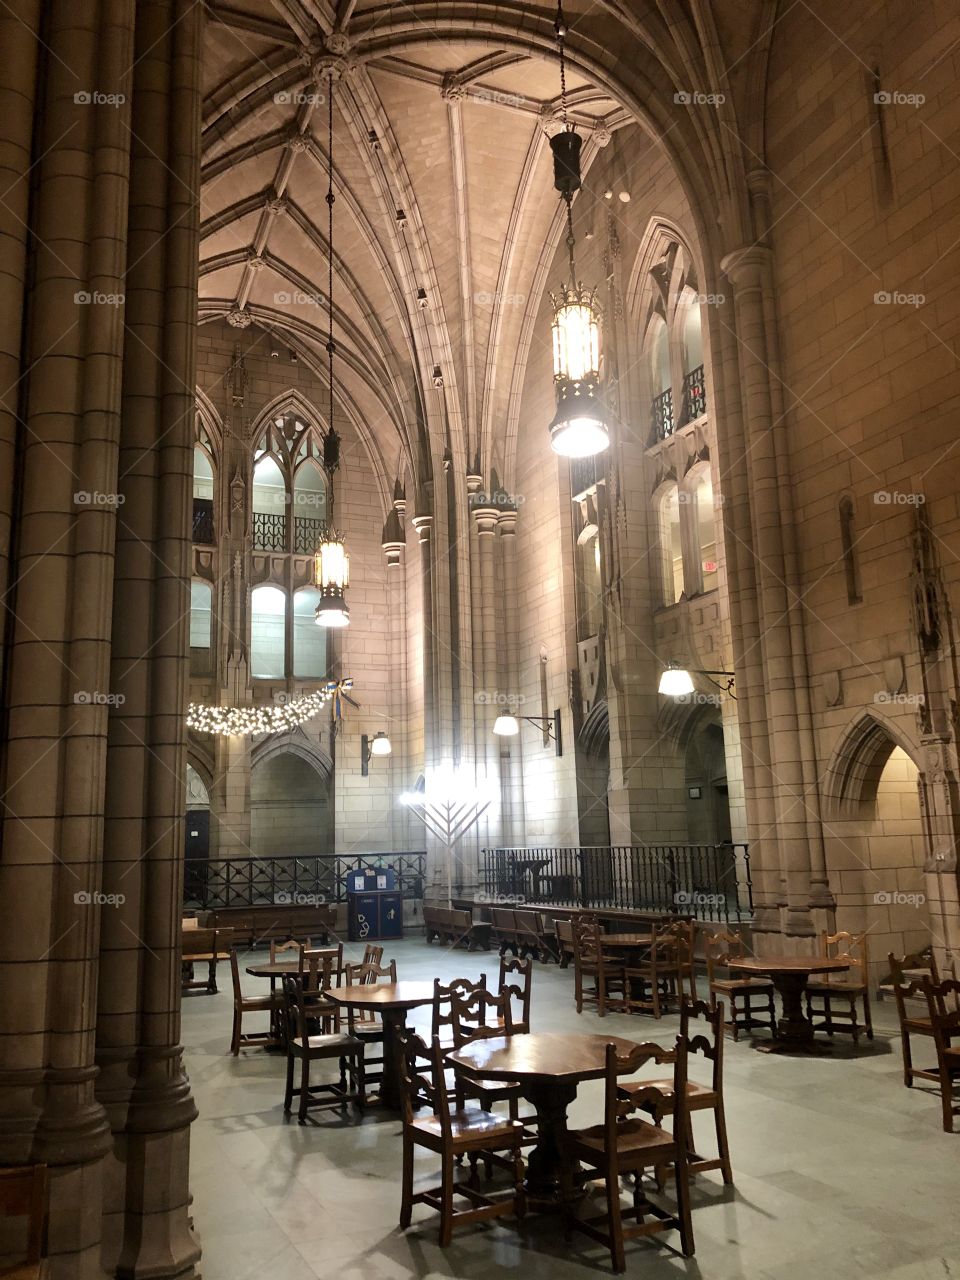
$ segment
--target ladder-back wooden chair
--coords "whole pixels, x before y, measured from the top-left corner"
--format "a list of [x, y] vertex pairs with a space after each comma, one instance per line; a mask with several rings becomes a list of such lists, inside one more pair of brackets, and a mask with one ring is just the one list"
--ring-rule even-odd
[[[364, 1044], [354, 1033], [353, 1010], [347, 1009], [345, 1028], [339, 1010], [329, 1032], [311, 1034], [310, 1024], [316, 1017], [316, 1004], [311, 1005], [310, 993], [305, 993], [297, 977], [284, 974], [283, 983], [287, 1065], [283, 1111], [289, 1115], [295, 1095], [299, 1098], [298, 1121], [304, 1125], [309, 1108], [354, 1105], [362, 1111], [365, 1105]], [[339, 1067], [339, 1080], [335, 1082], [310, 1082], [311, 1064], [319, 1061], [336, 1061]], [[299, 1087], [293, 1087], [294, 1067], [299, 1060], [301, 1069]]]
[[533, 962], [531, 957], [522, 958], [501, 956], [499, 968], [499, 992], [509, 994], [511, 1012], [512, 1030], [513, 1034], [527, 1034], [530, 1029], [530, 1016], [532, 993], [532, 980]]
[[721, 998], [728, 1003], [729, 1021], [726, 1025], [732, 1032], [734, 1040], [738, 1040], [741, 1029], [750, 1033], [754, 1027], [769, 1029], [772, 1035], [776, 1035], [776, 1012], [773, 983], [768, 979], [742, 976], [729, 969], [729, 960], [742, 958], [747, 954], [741, 934], [722, 931], [705, 937], [704, 945], [710, 1003], [715, 1005]]
[[943, 1131], [954, 1133], [954, 1118], [958, 1113], [955, 1091], [960, 1087], [960, 1047], [953, 1047], [952, 1041], [960, 1035], [960, 981], [950, 978], [935, 984], [928, 979], [923, 979], [923, 990], [927, 999], [928, 1009], [937, 1056], [937, 1073], [941, 1096]]
[[[584, 1002], [596, 1003], [599, 1017], [604, 1017], [609, 1007], [620, 1012], [626, 1008], [628, 1000], [627, 980], [622, 959], [615, 958], [603, 949], [600, 925], [596, 919], [580, 917], [573, 921], [573, 936], [576, 1012], [581, 1015]], [[593, 986], [586, 985], [585, 979], [593, 979]]]
[[[866, 933], [855, 935], [845, 930], [833, 934], [824, 931], [821, 936], [821, 952], [823, 956], [844, 960], [851, 966], [846, 973], [812, 976], [806, 987], [806, 1009], [808, 1019], [813, 1022], [815, 1031], [824, 1031], [831, 1037], [838, 1031], [851, 1034], [856, 1046], [863, 1030], [871, 1041], [874, 1037], [870, 1001], [868, 947]], [[862, 1002], [864, 1024], [859, 1023], [857, 1005]]]

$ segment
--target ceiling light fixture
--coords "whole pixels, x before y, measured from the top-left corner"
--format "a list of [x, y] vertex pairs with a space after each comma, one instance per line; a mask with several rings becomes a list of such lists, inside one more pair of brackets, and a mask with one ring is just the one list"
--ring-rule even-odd
[[568, 119], [565, 50], [567, 30], [561, 1], [557, 7], [555, 26], [560, 61], [562, 129], [549, 139], [554, 161], [554, 184], [565, 204], [570, 278], [551, 299], [554, 309], [553, 332], [554, 377], [557, 411], [550, 428], [552, 449], [559, 455], [570, 457], [591, 457], [609, 446], [609, 434], [600, 395], [600, 311], [595, 292], [577, 281], [572, 206], [574, 194], [582, 187], [580, 159], [583, 140]]
[[[349, 562], [344, 539], [331, 524], [325, 524], [321, 530], [315, 560], [315, 585], [321, 596], [315, 611], [316, 624], [328, 628], [342, 628], [349, 625], [349, 611], [344, 596], [349, 583]], [[335, 387], [334, 361], [337, 348], [334, 335], [334, 207], [336, 200], [334, 189], [333, 136], [333, 106], [335, 73], [332, 67], [329, 74], [328, 111], [328, 187], [326, 198], [328, 209], [328, 333], [326, 349], [328, 355], [329, 409], [328, 430], [324, 439], [324, 465], [330, 476], [339, 468], [339, 440], [334, 425]], [[331, 517], [333, 505], [332, 478], [329, 487], [329, 502]]]

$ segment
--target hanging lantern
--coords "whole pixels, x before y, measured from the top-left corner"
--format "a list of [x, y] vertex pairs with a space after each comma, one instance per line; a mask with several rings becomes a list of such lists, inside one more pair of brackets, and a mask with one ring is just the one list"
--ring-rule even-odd
[[581, 158], [582, 140], [568, 118], [564, 43], [567, 32], [561, 3], [555, 25], [561, 66], [561, 103], [563, 128], [550, 139], [554, 162], [554, 184], [566, 207], [567, 233], [566, 242], [569, 258], [570, 280], [552, 300], [554, 308], [553, 335], [554, 376], [558, 412], [550, 425], [551, 446], [558, 455], [574, 458], [594, 456], [609, 447], [609, 435], [600, 395], [600, 310], [593, 291], [586, 289], [577, 281], [572, 203], [574, 195], [581, 187]]
[[340, 628], [349, 625], [349, 613], [345, 599], [345, 591], [349, 584], [349, 560], [343, 539], [335, 530], [327, 529], [322, 535], [315, 557], [315, 585], [321, 596], [315, 614], [317, 624], [331, 628]]

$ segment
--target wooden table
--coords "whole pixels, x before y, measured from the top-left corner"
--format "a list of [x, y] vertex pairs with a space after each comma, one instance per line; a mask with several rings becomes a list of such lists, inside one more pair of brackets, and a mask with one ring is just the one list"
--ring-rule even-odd
[[487, 1079], [520, 1082], [524, 1096], [534, 1105], [538, 1118], [538, 1142], [529, 1154], [526, 1184], [529, 1199], [545, 1204], [560, 1204], [574, 1201], [579, 1194], [575, 1182], [576, 1165], [567, 1154], [567, 1106], [575, 1099], [580, 1082], [605, 1077], [606, 1046], [613, 1042], [620, 1057], [635, 1047], [634, 1042], [610, 1035], [550, 1033], [532, 1033], [478, 1040], [447, 1056], [449, 1063], [464, 1074]]
[[[271, 995], [275, 994], [276, 982], [286, 975], [300, 976], [301, 968], [299, 961], [275, 961], [247, 966], [246, 971], [250, 976], [269, 978]], [[283, 1007], [276, 1002], [271, 1014], [271, 1031], [278, 1043], [283, 1042]], [[339, 953], [339, 947], [314, 948], [322, 956], [336, 957]]]
[[803, 996], [809, 977], [813, 974], [841, 972], [849, 969], [850, 962], [827, 957], [768, 955], [728, 960], [729, 970], [756, 976], [769, 976], [781, 997], [783, 1013], [777, 1022], [777, 1033], [775, 1039], [756, 1046], [760, 1050], [766, 1052], [786, 1052], [816, 1053], [828, 1051], [826, 1046], [814, 1044], [813, 1024], [806, 1016], [803, 1009]]
[[411, 1009], [433, 1003], [434, 987], [432, 982], [401, 981], [395, 984], [378, 982], [361, 985], [330, 987], [325, 993], [330, 999], [346, 1008], [360, 1009], [379, 1014], [384, 1026], [384, 1068], [380, 1091], [380, 1102], [386, 1107], [396, 1110], [401, 1109], [401, 1053], [397, 1033], [404, 1029], [407, 1012]]
[[651, 947], [654, 939], [654, 935], [647, 933], [614, 933], [600, 935], [601, 946], [629, 950], [641, 950]]

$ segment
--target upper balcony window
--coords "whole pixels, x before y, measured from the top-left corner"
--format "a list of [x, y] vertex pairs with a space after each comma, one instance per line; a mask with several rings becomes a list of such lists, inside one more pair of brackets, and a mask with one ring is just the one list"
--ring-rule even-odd
[[274, 456], [264, 455], [256, 463], [253, 474], [253, 545], [256, 550], [287, 551], [287, 529], [288, 493], [283, 474]]
[[695, 501], [697, 542], [701, 583], [699, 588], [705, 592], [713, 590], [717, 587], [718, 563], [717, 535], [712, 482], [709, 474], [704, 474], [698, 481], [693, 491]]
[[298, 466], [294, 478], [294, 552], [311, 555], [316, 551], [327, 512], [327, 493], [325, 476], [322, 468], [314, 458], [308, 458]]
[[192, 540], [194, 544], [205, 545], [212, 545], [214, 540], [213, 500], [214, 496], [214, 474], [210, 456], [204, 448], [197, 444], [194, 451], [193, 490], [193, 515]]

